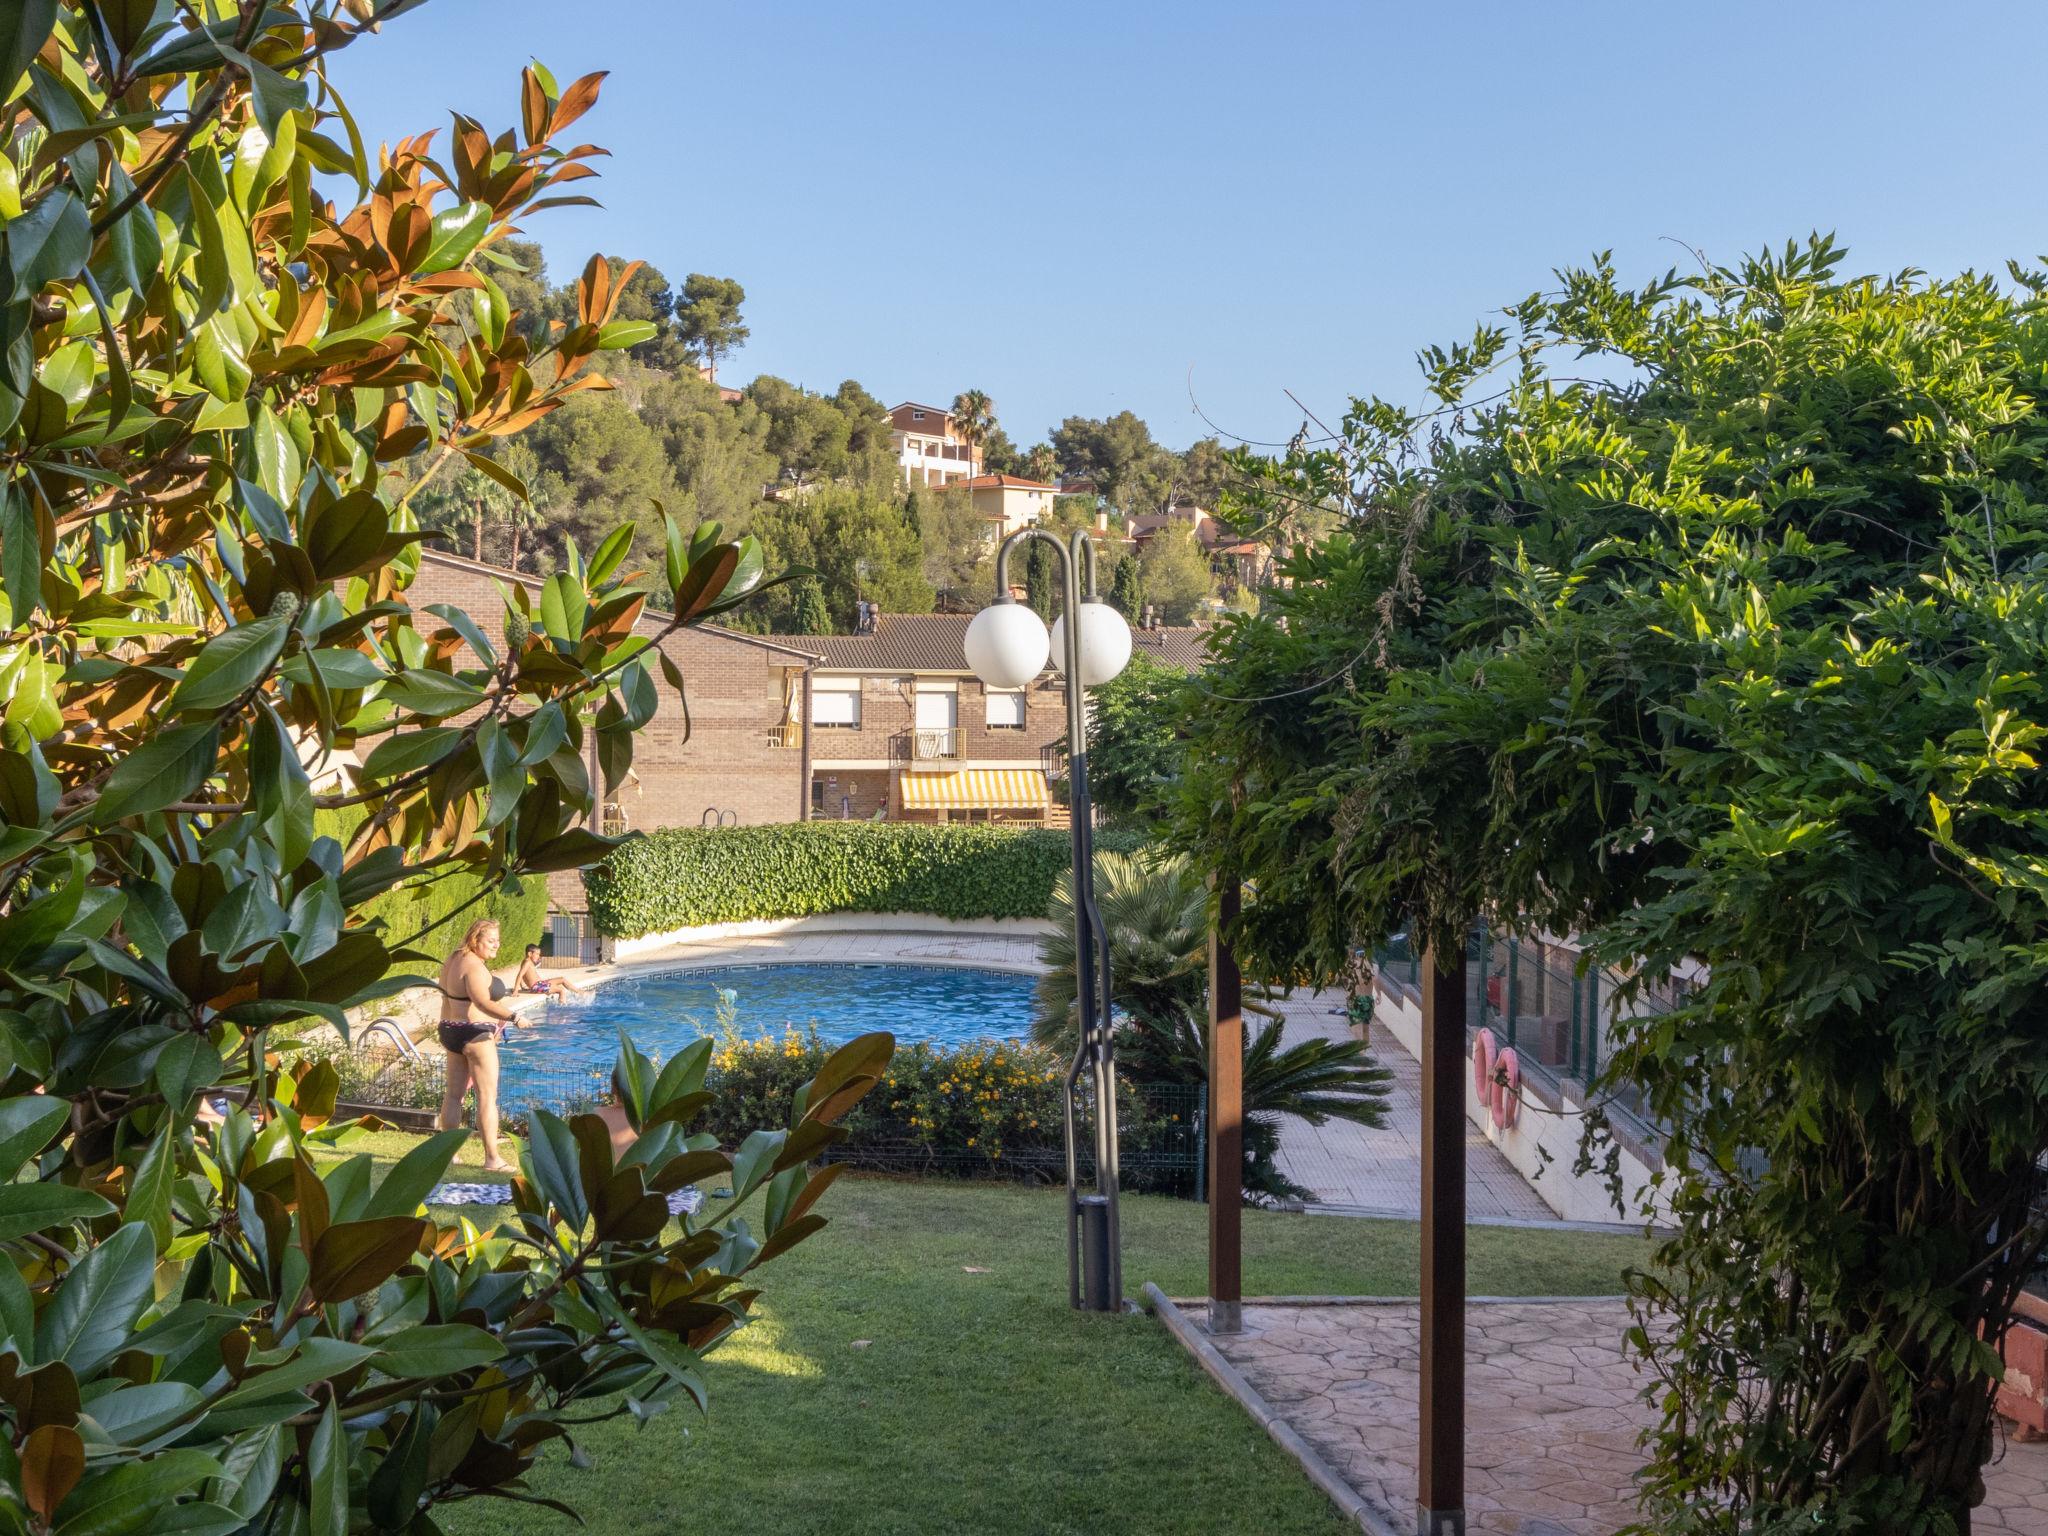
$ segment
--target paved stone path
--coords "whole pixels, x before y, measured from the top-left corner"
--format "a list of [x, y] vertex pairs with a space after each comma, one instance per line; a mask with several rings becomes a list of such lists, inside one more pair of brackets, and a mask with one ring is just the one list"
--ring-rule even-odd
[[[1563, 1302], [1477, 1302], [1468, 1309], [1468, 1528], [1501, 1536], [1607, 1535], [1636, 1516], [1629, 1489], [1640, 1460], [1635, 1437], [1651, 1416], [1636, 1394], [1641, 1379], [1621, 1350], [1627, 1312], [1618, 1300]], [[1420, 1321], [1416, 1303], [1305, 1306], [1247, 1304], [1243, 1334], [1212, 1339], [1279, 1415], [1398, 1530], [1413, 1529]], [[2048, 1536], [2048, 1444], [2006, 1443], [1986, 1471], [1987, 1503], [1976, 1512], [1973, 1531]]]
[[[1295, 1118], [1282, 1120], [1278, 1164], [1287, 1177], [1311, 1191], [1316, 1204], [1344, 1214], [1415, 1217], [1420, 1211], [1421, 1149], [1421, 1065], [1390, 1032], [1381, 1028], [1372, 1034], [1373, 1059], [1393, 1072], [1387, 1125], [1373, 1129], [1334, 1119], [1317, 1128]], [[1558, 1218], [1482, 1131], [1468, 1121], [1466, 1127], [1468, 1217], [1480, 1220], [1554, 1221]], [[1297, 995], [1281, 1004], [1284, 1043], [1306, 1038], [1353, 1039], [1343, 1012], [1343, 993], [1330, 991]]]

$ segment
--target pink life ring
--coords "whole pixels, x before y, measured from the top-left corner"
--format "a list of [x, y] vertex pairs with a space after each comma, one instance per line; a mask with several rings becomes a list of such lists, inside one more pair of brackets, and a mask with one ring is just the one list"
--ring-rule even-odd
[[1491, 1083], [1496, 1053], [1496, 1040], [1490, 1028], [1480, 1027], [1475, 1034], [1472, 1055], [1474, 1091], [1483, 1107], [1490, 1103]]
[[1493, 1124], [1503, 1130], [1513, 1127], [1518, 1117], [1520, 1105], [1520, 1079], [1518, 1056], [1513, 1046], [1501, 1050], [1495, 1062], [1490, 1104]]

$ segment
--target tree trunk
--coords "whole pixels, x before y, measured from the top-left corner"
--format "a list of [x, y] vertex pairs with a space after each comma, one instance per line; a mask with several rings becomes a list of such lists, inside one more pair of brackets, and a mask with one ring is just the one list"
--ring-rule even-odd
[[521, 538], [521, 528], [519, 522], [513, 521], [510, 527], [510, 547], [509, 568], [515, 572], [519, 569]]
[[479, 563], [483, 562], [484, 505], [482, 498], [477, 498], [474, 504], [473, 527], [474, 531], [473, 544], [473, 559]]

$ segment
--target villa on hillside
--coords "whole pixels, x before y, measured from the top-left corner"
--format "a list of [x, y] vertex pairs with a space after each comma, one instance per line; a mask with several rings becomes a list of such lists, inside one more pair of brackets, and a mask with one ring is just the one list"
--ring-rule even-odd
[[905, 401], [889, 411], [893, 443], [905, 486], [937, 486], [969, 480], [980, 474], [982, 467], [979, 450], [956, 433], [952, 412], [939, 407]]
[[1043, 482], [1001, 473], [976, 475], [966, 482], [975, 510], [988, 521], [990, 538], [994, 543], [1048, 515], [1059, 492], [1056, 487]]

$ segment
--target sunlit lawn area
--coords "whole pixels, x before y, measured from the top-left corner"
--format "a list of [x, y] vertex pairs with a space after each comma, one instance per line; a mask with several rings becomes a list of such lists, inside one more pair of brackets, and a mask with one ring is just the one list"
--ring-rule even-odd
[[[1152, 1318], [1083, 1316], [1067, 1310], [1059, 1194], [1017, 1186], [847, 1177], [825, 1197], [832, 1226], [760, 1272], [767, 1291], [753, 1324], [710, 1359], [710, 1419], [674, 1410], [641, 1431], [627, 1418], [581, 1432], [592, 1466], [577, 1470], [559, 1449], [544, 1451], [535, 1490], [575, 1505], [599, 1536], [731, 1530], [873, 1536], [913, 1533], [1337, 1533], [1354, 1531], [1259, 1429], [1214, 1387]], [[1247, 1294], [1413, 1294], [1417, 1284], [1416, 1233], [1409, 1224], [1246, 1212]], [[1479, 1228], [1471, 1233], [1471, 1290], [1483, 1294], [1610, 1294], [1624, 1266], [1644, 1260], [1646, 1244], [1602, 1235]], [[1134, 1197], [1124, 1201], [1127, 1292], [1152, 1279], [1173, 1295], [1204, 1289], [1204, 1208], [1187, 1202]], [[558, 1517], [483, 1499], [440, 1515], [451, 1536], [534, 1530]], [[400, 1152], [407, 1138], [380, 1134], [370, 1150]], [[450, 1177], [481, 1178], [473, 1163]]]

